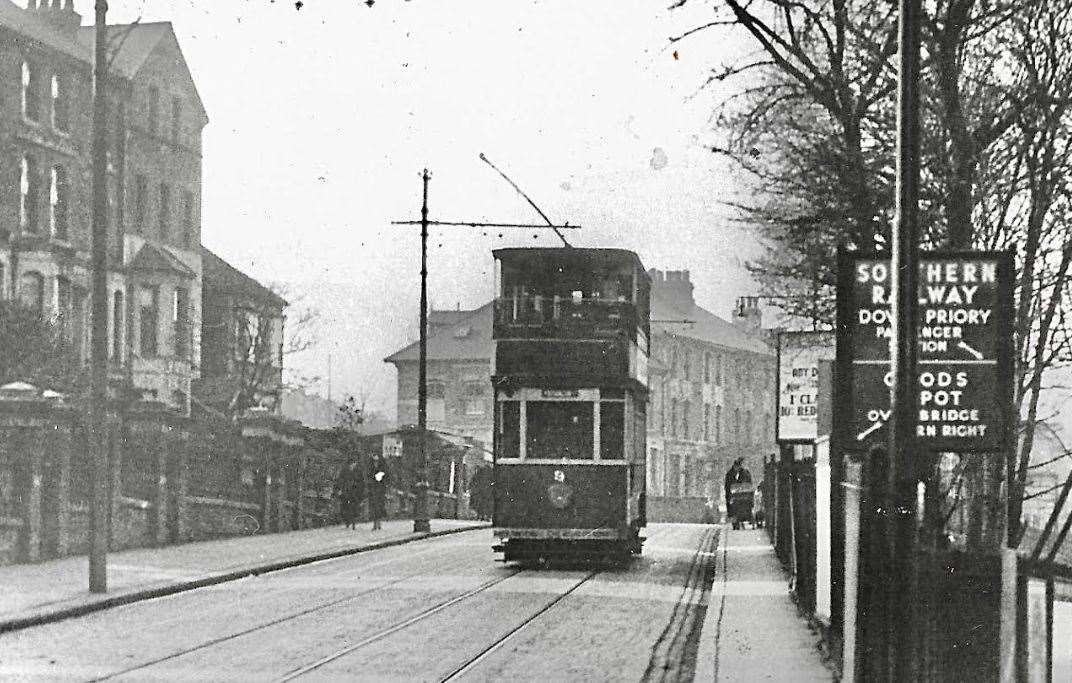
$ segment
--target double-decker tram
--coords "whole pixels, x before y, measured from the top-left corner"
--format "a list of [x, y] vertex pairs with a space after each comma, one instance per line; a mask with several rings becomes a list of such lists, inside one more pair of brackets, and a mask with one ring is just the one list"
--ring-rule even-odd
[[564, 558], [581, 560], [622, 559], [641, 551], [640, 529], [645, 526], [646, 421], [650, 280], [637, 255], [623, 249], [565, 248], [500, 249], [495, 251], [497, 291], [493, 332], [494, 440], [494, 531], [504, 562]]

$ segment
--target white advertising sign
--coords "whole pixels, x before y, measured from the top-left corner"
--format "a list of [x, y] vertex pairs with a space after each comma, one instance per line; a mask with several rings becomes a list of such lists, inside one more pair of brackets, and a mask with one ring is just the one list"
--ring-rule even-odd
[[779, 441], [814, 441], [818, 437], [819, 361], [835, 359], [835, 339], [832, 332], [785, 332], [779, 335], [778, 411], [777, 437]]

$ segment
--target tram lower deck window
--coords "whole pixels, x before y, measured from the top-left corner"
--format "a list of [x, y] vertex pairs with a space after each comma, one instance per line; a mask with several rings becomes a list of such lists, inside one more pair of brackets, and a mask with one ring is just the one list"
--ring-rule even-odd
[[529, 401], [526, 407], [526, 457], [531, 459], [546, 458], [593, 459], [593, 404], [589, 402], [567, 401]]
[[600, 404], [600, 458], [606, 460], [619, 460], [624, 458], [624, 404], [616, 402], [605, 402]]
[[505, 401], [499, 403], [499, 457], [506, 458], [520, 458], [520, 403], [516, 401]]

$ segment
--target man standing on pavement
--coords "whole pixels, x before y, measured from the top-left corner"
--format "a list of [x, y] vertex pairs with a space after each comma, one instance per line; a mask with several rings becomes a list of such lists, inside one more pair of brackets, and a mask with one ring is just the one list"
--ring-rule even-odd
[[360, 507], [361, 501], [364, 496], [364, 481], [356, 459], [351, 459], [342, 470], [336, 483], [336, 490], [340, 503], [340, 517], [347, 528], [356, 529], [356, 524], [360, 515]]
[[381, 521], [385, 516], [386, 492], [389, 480], [387, 464], [384, 458], [377, 453], [371, 460], [368, 473], [368, 509], [370, 518], [373, 523], [372, 529], [378, 531], [381, 527]]

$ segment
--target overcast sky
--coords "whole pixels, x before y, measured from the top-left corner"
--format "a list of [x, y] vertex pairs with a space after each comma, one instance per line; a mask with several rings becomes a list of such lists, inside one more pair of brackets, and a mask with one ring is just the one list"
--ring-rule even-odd
[[[739, 177], [703, 147], [710, 138], [708, 118], [719, 91], [696, 93], [708, 69], [738, 60], [742, 44], [715, 34], [670, 46], [667, 38], [709, 20], [711, 10], [700, 3], [669, 13], [667, 0], [378, 0], [371, 9], [357, 0], [306, 0], [299, 11], [291, 1], [110, 0], [109, 23], [171, 20], [210, 118], [203, 140], [203, 243], [262, 282], [283, 282], [321, 311], [318, 347], [286, 362], [305, 373], [326, 375], [328, 353], [333, 357], [333, 395], [366, 394], [371, 407], [394, 415], [395, 372], [381, 359], [417, 337], [420, 229], [391, 227], [390, 220], [419, 218], [421, 168], [432, 170], [429, 201], [431, 218], [538, 223], [540, 217], [477, 155], [482, 152], [514, 179], [553, 220], [582, 225], [571, 241], [580, 245], [634, 248], [648, 267], [691, 270], [699, 304], [727, 317], [736, 296], [753, 292], [739, 265], [750, 242], [721, 203], [739, 191]], [[553, 233], [439, 228], [430, 239], [430, 299], [435, 308], [475, 308], [492, 297], [492, 248], [558, 244]], [[76, 0], [77, 9], [91, 22], [92, 1]], [[326, 395], [325, 383], [312, 388]]]

